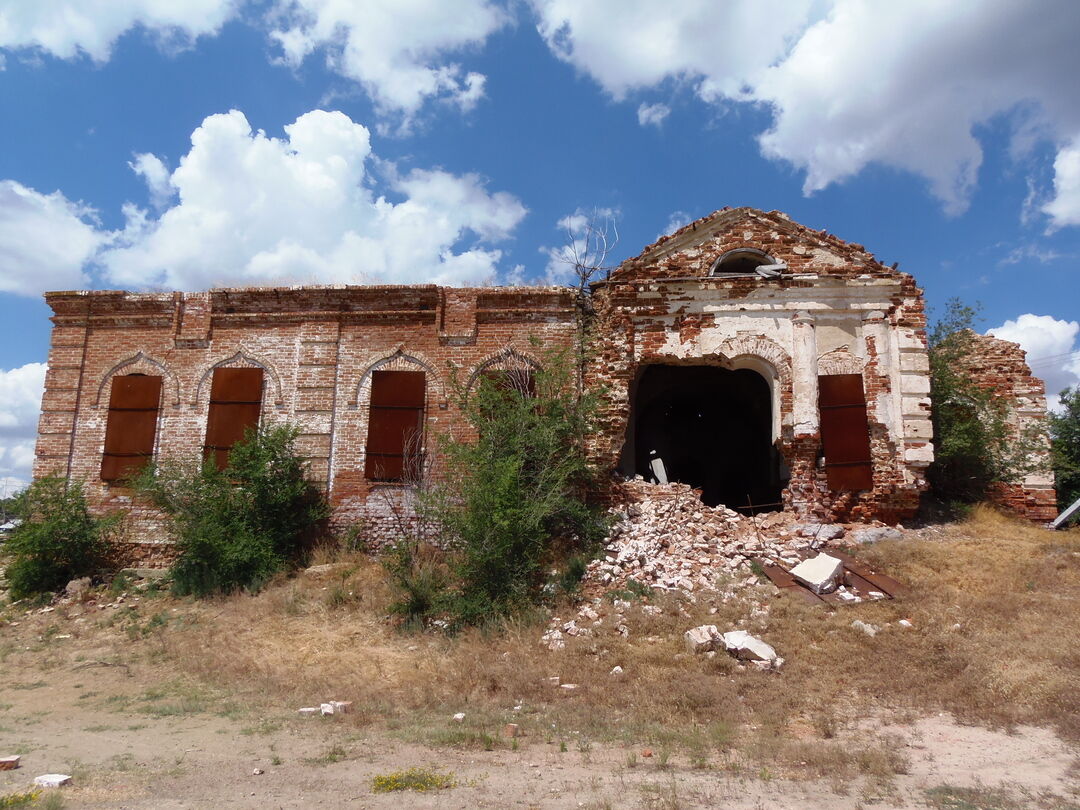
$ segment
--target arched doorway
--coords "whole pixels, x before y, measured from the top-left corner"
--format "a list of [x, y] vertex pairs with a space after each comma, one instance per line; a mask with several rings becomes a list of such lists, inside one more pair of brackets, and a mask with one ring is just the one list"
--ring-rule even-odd
[[702, 501], [709, 506], [720, 504], [744, 511], [770, 511], [780, 508], [781, 491], [786, 482], [786, 469], [773, 441], [772, 396], [768, 382], [757, 372], [749, 369], [730, 370], [712, 366], [656, 365], [642, 368], [634, 385], [628, 440], [623, 457], [623, 472], [638, 474], [653, 482], [681, 482], [702, 490]]

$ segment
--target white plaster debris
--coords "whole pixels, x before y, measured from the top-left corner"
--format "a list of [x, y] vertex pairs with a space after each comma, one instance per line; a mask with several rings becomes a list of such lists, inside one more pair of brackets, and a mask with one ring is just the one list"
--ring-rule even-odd
[[780, 658], [774, 649], [765, 642], [744, 630], [725, 632], [720, 638], [726, 650], [740, 660], [764, 662], [775, 662]]
[[717, 645], [721, 643], [722, 637], [715, 625], [702, 625], [686, 631], [683, 636], [688, 652], [693, 653], [701, 653], [716, 649]]
[[[674, 590], [696, 592], [755, 586], [760, 583], [750, 564], [753, 558], [791, 568], [809, 551], [865, 531], [880, 532], [882, 537], [899, 534], [896, 529], [882, 525], [813, 523], [790, 512], [775, 512], [749, 517], [722, 506], [706, 507], [690, 486], [681, 483], [651, 484], [636, 478], [620, 485], [626, 502], [610, 510], [614, 519], [603, 556], [589, 564], [583, 583], [608, 589], [624, 588], [631, 582], [661, 591]], [[585, 617], [579, 616], [577, 626], [583, 626]], [[616, 601], [616, 610], [625, 610]]]
[[460, 723], [464, 721], [465, 717], [466, 716], [464, 712], [457, 712], [452, 717], [453, 721]]
[[792, 577], [805, 585], [815, 593], [820, 594], [830, 593], [836, 589], [843, 572], [843, 562], [838, 559], [827, 554], [819, 554], [814, 557], [801, 562], [789, 571]]
[[611, 677], [621, 677], [624, 673], [623, 667], [616, 665], [610, 672]]
[[869, 636], [873, 637], [879, 632], [880, 628], [857, 619], [851, 623], [851, 627], [860, 630]]
[[900, 619], [898, 622], [899, 625], [906, 628], [913, 628], [913, 623], [906, 619]]
[[54, 773], [40, 775], [33, 780], [36, 786], [48, 788], [57, 788], [71, 783], [72, 779], [70, 775]]

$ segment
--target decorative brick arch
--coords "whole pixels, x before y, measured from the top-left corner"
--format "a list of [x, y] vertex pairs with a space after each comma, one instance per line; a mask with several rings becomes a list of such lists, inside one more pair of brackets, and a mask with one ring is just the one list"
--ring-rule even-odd
[[[144, 374], [152, 376], [161, 376], [163, 380], [163, 393], [170, 398], [172, 407], [178, 407], [180, 403], [179, 382], [177, 375], [173, 372], [162, 362], [155, 359], [141, 350], [134, 355], [114, 365], [103, 377], [98, 387], [94, 404], [95, 408], [103, 407], [102, 398], [111, 383], [113, 377], [119, 374]], [[104, 406], [108, 405], [107, 397]]]
[[371, 375], [376, 370], [422, 370], [428, 375], [427, 380], [428, 400], [430, 404], [433, 393], [439, 402], [447, 401], [446, 390], [440, 375], [436, 372], [434, 364], [420, 352], [406, 351], [403, 344], [398, 344], [394, 349], [377, 355], [369, 361], [361, 375], [348, 405], [349, 409], [356, 409], [367, 406], [370, 399]]
[[780, 436], [784, 425], [789, 425], [793, 412], [793, 378], [791, 357], [777, 342], [763, 336], [743, 336], [726, 339], [717, 350], [727, 368], [748, 368], [762, 373], [762, 365], [771, 375], [763, 373], [771, 388], [775, 387], [773, 394], [774, 420], [774, 439]]
[[259, 368], [263, 370], [270, 388], [274, 395], [274, 405], [283, 408], [284, 402], [280, 375], [271, 364], [257, 359], [242, 348], [230, 356], [214, 363], [207, 368], [199, 378], [191, 404], [191, 408], [199, 408], [203, 393], [215, 369], [224, 367], [245, 368]]
[[471, 391], [479, 376], [489, 370], [520, 371], [525, 370], [534, 371], [541, 368], [541, 364], [529, 353], [520, 351], [512, 344], [507, 344], [503, 349], [487, 356], [476, 365], [467, 382], [466, 390]]
[[865, 364], [863, 360], [855, 356], [847, 348], [837, 348], [819, 356], [817, 363], [817, 375], [862, 374]]

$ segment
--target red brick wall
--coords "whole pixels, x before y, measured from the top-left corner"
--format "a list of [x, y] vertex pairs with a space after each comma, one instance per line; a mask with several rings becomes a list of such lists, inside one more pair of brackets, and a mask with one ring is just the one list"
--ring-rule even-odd
[[[972, 332], [969, 336], [974, 349], [963, 358], [967, 373], [978, 385], [993, 392], [1007, 402], [1009, 411], [1008, 423], [1014, 440], [1019, 438], [1026, 428], [1045, 426], [1046, 418], [1045, 383], [1032, 374], [1023, 349], [1016, 343]], [[1057, 515], [1056, 493], [1050, 465], [1048, 440], [1037, 440], [1033, 459], [1042, 467], [1020, 481], [995, 486], [991, 495], [994, 502], [1024, 518], [1041, 523], [1052, 521]]]
[[159, 516], [132, 501], [129, 490], [99, 481], [111, 376], [137, 372], [163, 376], [162, 406], [158, 420], [157, 453], [197, 454], [204, 441], [211, 375], [216, 366], [258, 366], [266, 369], [262, 419], [270, 422], [287, 420], [301, 426], [299, 447], [309, 461], [312, 478], [327, 488], [339, 524], [365, 518], [376, 537], [388, 537], [394, 532], [383, 504], [400, 497], [400, 485], [368, 483], [363, 476], [370, 372], [376, 368], [405, 368], [427, 372], [426, 443], [433, 450], [438, 432], [464, 428], [452, 395], [454, 375], [464, 384], [481, 366], [533, 354], [533, 337], [550, 346], [569, 342], [574, 330], [573, 293], [563, 288], [455, 289], [422, 286], [220, 290], [207, 293], [134, 294], [111, 292], [49, 293], [46, 299], [56, 313], [39, 433], [35, 476], [56, 473], [84, 482], [95, 510], [130, 509], [120, 544], [134, 560], [159, 564], [169, 556]]

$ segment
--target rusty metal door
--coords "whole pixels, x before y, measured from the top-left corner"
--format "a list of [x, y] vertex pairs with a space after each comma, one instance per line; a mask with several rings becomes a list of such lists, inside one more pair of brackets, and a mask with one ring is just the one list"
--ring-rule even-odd
[[819, 375], [819, 410], [826, 471], [829, 489], [836, 491], [853, 491], [871, 489], [873, 485], [872, 463], [865, 397], [862, 376], [858, 374]]
[[110, 398], [100, 479], [110, 482], [119, 481], [137, 474], [153, 455], [162, 384], [162, 377], [137, 374], [113, 376]]
[[365, 478], [376, 481], [401, 481], [421, 450], [425, 404], [426, 374], [419, 371], [376, 371], [372, 373], [371, 397], [365, 465]]
[[214, 457], [218, 470], [225, 469], [228, 463], [229, 453], [233, 446], [244, 438], [245, 432], [258, 426], [261, 410], [264, 376], [263, 368], [219, 368], [214, 370], [212, 382], [204, 451], [204, 457]]

